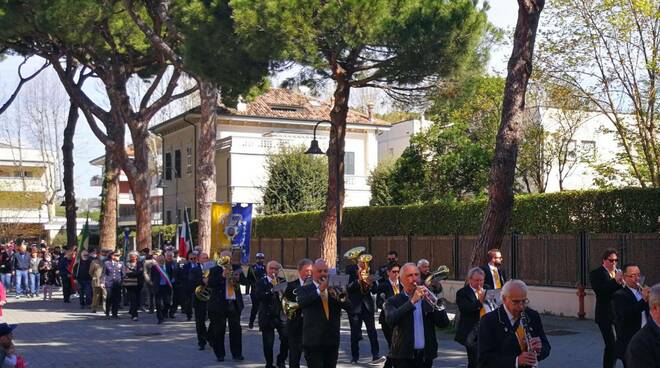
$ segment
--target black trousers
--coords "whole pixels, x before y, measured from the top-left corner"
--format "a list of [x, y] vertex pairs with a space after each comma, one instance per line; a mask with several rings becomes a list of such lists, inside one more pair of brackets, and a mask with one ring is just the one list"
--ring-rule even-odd
[[613, 368], [615, 365], [617, 359], [616, 354], [615, 340], [614, 331], [614, 327], [611, 322], [607, 321], [608, 322], [601, 322], [597, 323], [601, 333], [605, 345], [603, 355], [603, 368]]
[[129, 314], [133, 317], [138, 317], [138, 313], [140, 294], [140, 287], [136, 285], [137, 286], [126, 286], [126, 290], [129, 303]]
[[106, 315], [112, 313], [113, 317], [118, 315], [118, 311], [121, 301], [121, 296], [122, 288], [120, 283], [115, 283], [107, 290], [106, 307]]
[[305, 359], [307, 363], [308, 368], [335, 368], [337, 364], [339, 346], [333, 346], [331, 347], [304, 347], [304, 353]]
[[203, 347], [207, 344], [207, 338], [208, 330], [206, 325], [207, 315], [207, 303], [203, 301], [195, 300], [193, 301], [194, 307], [195, 322], [197, 338], [198, 346]]
[[423, 351], [415, 351], [413, 359], [393, 359], [393, 367], [398, 368], [431, 368], [433, 363], [432, 359], [426, 358]]
[[379, 357], [379, 346], [375, 324], [374, 314], [366, 310], [366, 308], [362, 308], [362, 312], [359, 314], [350, 314], [349, 318], [351, 337], [351, 354], [353, 360], [359, 360], [359, 342], [362, 336], [362, 326], [363, 322], [366, 327], [371, 347], [371, 354], [374, 359]]
[[466, 346], [466, 350], [468, 359], [468, 364], [467, 368], [477, 368], [478, 366], [478, 345], [473, 345], [475, 346]]
[[163, 321], [169, 315], [169, 311], [171, 306], [172, 290], [168, 285], [161, 285], [156, 289], [155, 296], [155, 300], [157, 317], [158, 321]]
[[[240, 313], [236, 307], [231, 310], [223, 312], [208, 311], [208, 313], [211, 325], [209, 331], [209, 342], [212, 347], [217, 358], [225, 358], [225, 352], [224, 339], [227, 326], [229, 327], [229, 333], [230, 351], [233, 357], [236, 358], [242, 356], [242, 333], [240, 323]], [[227, 302], [230, 303], [237, 303], [235, 302]]]
[[379, 317], [379, 322], [381, 325], [382, 331], [388, 345], [388, 355], [385, 362], [384, 367], [384, 368], [388, 368], [392, 367], [392, 360], [389, 356], [389, 349], [391, 348], [392, 330], [387, 324], [385, 318], [384, 311], [381, 310]]
[[288, 335], [289, 357], [289, 368], [300, 368], [300, 362], [302, 355], [302, 330], [296, 330], [288, 329]]
[[249, 322], [254, 324], [255, 319], [256, 319], [259, 308], [260, 303], [260, 299], [256, 298], [251, 294], [250, 296], [252, 304], [250, 312]]
[[72, 289], [71, 278], [68, 276], [63, 276], [62, 279], [63, 299], [63, 300], [66, 304], [70, 302], [70, 297], [72, 293]]
[[267, 367], [273, 366], [273, 351], [275, 336], [275, 330], [278, 333], [280, 342], [280, 349], [277, 358], [277, 364], [282, 366], [285, 362], [288, 354], [288, 338], [284, 322], [277, 320], [279, 321], [273, 321], [272, 325], [261, 328], [262, 336], [262, 342], [264, 355]]

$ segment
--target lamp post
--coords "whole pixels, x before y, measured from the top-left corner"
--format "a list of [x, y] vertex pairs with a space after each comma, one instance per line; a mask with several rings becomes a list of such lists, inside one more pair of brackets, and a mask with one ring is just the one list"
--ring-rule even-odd
[[[336, 224], [336, 246], [335, 255], [336, 259], [335, 261], [336, 265], [335, 265], [337, 273], [339, 273], [339, 249], [341, 237], [340, 202], [340, 187], [339, 183], [340, 177], [340, 148], [338, 143], [337, 145], [335, 163], [336, 184], [335, 189]], [[316, 128], [322, 123], [332, 124], [330, 120], [320, 120], [315, 125], [313, 131], [313, 139], [308, 150], [304, 153], [306, 154], [319, 155], [324, 153], [319, 146], [319, 144], [316, 138]]]

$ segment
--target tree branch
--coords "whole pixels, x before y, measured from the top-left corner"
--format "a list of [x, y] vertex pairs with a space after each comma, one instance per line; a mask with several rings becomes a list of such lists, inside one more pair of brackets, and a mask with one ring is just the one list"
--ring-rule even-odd
[[43, 65], [36, 71], [32, 74], [26, 77], [22, 77], [22, 67], [26, 64], [30, 57], [25, 57], [19, 66], [18, 69], [19, 82], [14, 91], [10, 96], [8, 100], [0, 107], [0, 116], [4, 113], [13, 102], [18, 95], [24, 84], [28, 82], [39, 74], [50, 65], [49, 60], [45, 61]]

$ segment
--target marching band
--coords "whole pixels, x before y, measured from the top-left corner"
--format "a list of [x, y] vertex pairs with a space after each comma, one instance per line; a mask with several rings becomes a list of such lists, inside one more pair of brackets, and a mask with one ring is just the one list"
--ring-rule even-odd
[[[440, 282], [448, 276], [449, 270], [445, 265], [432, 270], [427, 260], [400, 265], [396, 253], [388, 255], [389, 262], [374, 273], [369, 265], [373, 258], [363, 247], [356, 247], [343, 254], [347, 264], [344, 275], [331, 274], [324, 259], [298, 261], [296, 275], [288, 280], [280, 263], [273, 260], [263, 265], [264, 255], [260, 253], [257, 264], [244, 273], [236, 254], [224, 250], [217, 261], [209, 261], [207, 254], [197, 254], [196, 264], [189, 266], [189, 282], [194, 291], [192, 305], [194, 311], [198, 345], [202, 351], [208, 342], [219, 362], [225, 359], [225, 333], [228, 326], [230, 351], [235, 361], [243, 361], [240, 316], [244, 305], [240, 287], [250, 285], [252, 304], [262, 338], [263, 351], [266, 367], [299, 367], [303, 355], [308, 367], [335, 367], [338, 359], [342, 310], [347, 313], [350, 329], [351, 363], [356, 364], [360, 358], [359, 344], [364, 323], [371, 348], [371, 365], [379, 365], [384, 362], [386, 367], [431, 367], [438, 351], [436, 328], [447, 327], [450, 323], [441, 295], [442, 289]], [[489, 250], [489, 264], [468, 270], [465, 286], [455, 294], [458, 309], [455, 340], [466, 348], [468, 367], [538, 367], [540, 362], [549, 356], [551, 348], [538, 313], [529, 307], [527, 284], [520, 280], [506, 280], [500, 250]], [[608, 272], [603, 282], [613, 282], [608, 298], [615, 299], [613, 315], [625, 315], [624, 308], [635, 308], [636, 318], [646, 320], [649, 291], [639, 286], [639, 269], [632, 264], [621, 271]], [[169, 301], [162, 297], [170, 286], [161, 275], [173, 272], [167, 265], [163, 256], [158, 256], [151, 272], [151, 280], [155, 284], [156, 304], [159, 320], [168, 316]], [[615, 320], [606, 321], [628, 340], [644, 325], [636, 321], [630, 322], [639, 327], [633, 330], [619, 329]], [[375, 315], [387, 343], [388, 353], [381, 358], [377, 335]], [[600, 294], [599, 271], [592, 274], [592, 284]], [[616, 357], [622, 357], [626, 347], [616, 346]], [[279, 340], [279, 352], [273, 352], [276, 334]], [[611, 253], [605, 257], [614, 258], [617, 254]]]

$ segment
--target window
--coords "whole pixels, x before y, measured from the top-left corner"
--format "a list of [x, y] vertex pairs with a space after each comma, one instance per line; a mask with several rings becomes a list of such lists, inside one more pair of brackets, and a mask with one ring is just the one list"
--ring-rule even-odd
[[24, 171], [20, 170], [22, 171], [16, 171], [14, 172], [14, 176], [20, 178], [31, 178], [33, 177], [33, 173], [29, 171]]
[[175, 178], [181, 178], [181, 151], [179, 150], [175, 150], [174, 161], [174, 174]]
[[588, 140], [585, 140], [581, 141], [581, 148], [582, 154], [585, 160], [595, 160], [596, 158], [596, 142], [594, 141]]
[[165, 180], [171, 180], [172, 178], [172, 161], [171, 152], [170, 154], [169, 152], [165, 154], [165, 161], [164, 168]]
[[186, 172], [189, 176], [192, 175], [193, 169], [193, 162], [192, 147], [188, 146], [186, 149]]
[[567, 145], [567, 156], [566, 156], [568, 160], [575, 160], [577, 156], [577, 142], [574, 140], [570, 140]]
[[345, 152], [344, 157], [344, 174], [347, 175], [355, 175], [355, 153], [353, 152]]
[[165, 223], [168, 224], [172, 224], [172, 214], [171, 210], [166, 210], [166, 219]]

